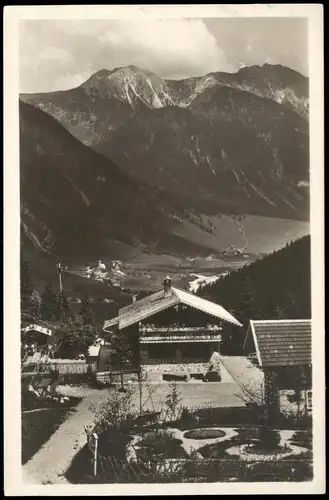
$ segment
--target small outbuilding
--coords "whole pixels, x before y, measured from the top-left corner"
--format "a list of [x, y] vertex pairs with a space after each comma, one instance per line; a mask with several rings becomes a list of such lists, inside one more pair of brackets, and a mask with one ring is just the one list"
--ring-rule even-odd
[[258, 367], [264, 372], [264, 399], [274, 417], [281, 407], [289, 400], [289, 395], [296, 392], [301, 394], [299, 405], [303, 411], [308, 413], [312, 411], [312, 331], [310, 319], [292, 319], [288, 320], [251, 320], [246, 336], [244, 346], [252, 340], [256, 353]]

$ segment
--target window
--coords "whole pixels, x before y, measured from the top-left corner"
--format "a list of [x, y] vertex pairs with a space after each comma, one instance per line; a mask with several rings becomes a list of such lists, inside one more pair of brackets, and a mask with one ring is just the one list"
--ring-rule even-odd
[[312, 411], [312, 390], [308, 390], [310, 391], [306, 391], [306, 408], [308, 411]]

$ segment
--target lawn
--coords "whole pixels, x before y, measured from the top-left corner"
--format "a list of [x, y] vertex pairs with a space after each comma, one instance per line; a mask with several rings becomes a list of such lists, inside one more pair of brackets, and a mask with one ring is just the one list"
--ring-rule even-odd
[[[210, 383], [176, 383], [182, 398], [181, 404], [189, 408], [212, 406], [219, 407], [245, 407], [244, 403], [239, 394], [241, 392], [238, 384], [232, 383], [208, 382]], [[142, 398], [145, 409], [151, 409], [160, 410], [169, 390], [169, 384], [165, 383], [161, 383], [157, 385], [143, 386]], [[139, 397], [137, 391], [133, 402], [139, 405]], [[150, 392], [154, 391], [150, 397]]]
[[32, 410], [23, 411], [21, 419], [22, 439], [22, 463], [23, 465], [30, 460], [33, 456], [49, 439], [60, 426], [75, 410], [74, 406], [75, 406], [82, 400], [79, 398], [71, 398], [69, 404], [57, 406], [50, 405], [46, 406], [44, 403], [44, 408], [36, 408]]

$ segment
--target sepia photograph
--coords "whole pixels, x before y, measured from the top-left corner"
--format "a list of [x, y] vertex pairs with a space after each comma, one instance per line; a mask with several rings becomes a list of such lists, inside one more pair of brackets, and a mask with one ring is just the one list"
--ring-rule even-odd
[[[30, 7], [18, 8], [6, 52], [17, 78], [9, 94], [18, 125], [8, 107], [5, 128], [11, 135], [7, 148], [13, 155], [4, 170], [17, 163], [15, 236], [10, 239], [16, 244], [17, 304], [6, 350], [16, 353], [17, 405], [18, 466], [25, 487], [65, 487], [73, 494], [80, 484], [96, 494], [100, 484], [110, 494], [130, 484], [130, 492], [144, 491], [162, 494], [167, 486], [192, 487], [191, 491], [236, 492], [244, 485], [256, 485], [260, 494], [273, 490], [273, 483], [282, 484], [282, 492], [323, 492], [325, 481], [324, 442], [324, 315], [321, 277], [324, 273], [323, 227], [323, 162], [321, 80], [321, 47], [322, 13], [321, 6], [292, 5], [285, 16], [284, 5], [250, 6], [239, 15], [239, 5], [210, 8], [198, 6], [153, 7], [152, 13], [132, 7], [106, 7], [108, 13], [66, 6]], [[7, 454], [13, 457], [13, 442], [7, 441]], [[315, 429], [321, 434], [316, 454]]]

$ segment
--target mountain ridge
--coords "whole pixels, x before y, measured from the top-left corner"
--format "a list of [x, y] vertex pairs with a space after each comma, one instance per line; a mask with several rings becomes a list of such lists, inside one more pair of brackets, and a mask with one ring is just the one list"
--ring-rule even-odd
[[89, 250], [97, 254], [104, 245], [104, 240], [116, 238], [133, 243], [140, 240], [151, 243], [156, 237], [162, 236], [171, 225], [176, 212], [163, 192], [158, 189], [153, 189], [125, 173], [106, 157], [100, 155], [81, 143], [55, 120], [43, 111], [20, 101], [20, 158], [21, 194], [21, 221], [23, 233], [40, 250], [57, 254], [83, 253], [88, 254]]
[[[20, 94], [21, 140], [22, 231], [39, 250], [63, 253], [85, 252], [89, 247], [92, 252], [106, 251], [106, 241], [113, 238], [134, 244], [156, 245], [160, 241], [173, 242], [179, 233], [179, 248], [187, 248], [188, 240], [183, 224], [198, 225], [198, 217], [247, 214], [301, 221], [309, 221], [309, 181], [308, 78], [288, 67], [265, 65], [240, 68], [236, 73], [213, 72], [203, 76], [177, 80], [164, 79], [151, 72], [132, 66], [110, 70], [101, 69], [76, 88], [40, 94]], [[58, 192], [67, 193], [66, 200], [54, 192], [54, 186], [60, 186]]]

